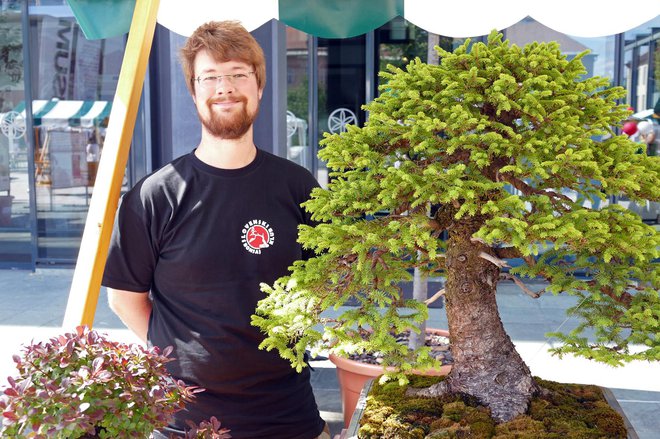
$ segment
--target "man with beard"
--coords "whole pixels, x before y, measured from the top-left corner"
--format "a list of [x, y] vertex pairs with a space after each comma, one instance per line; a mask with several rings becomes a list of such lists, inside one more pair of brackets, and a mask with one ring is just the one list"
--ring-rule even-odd
[[193, 151], [175, 160], [145, 178], [123, 196], [117, 215], [103, 281], [108, 290], [110, 306], [128, 327], [150, 345], [161, 347], [174, 346], [173, 361], [166, 366], [174, 377], [205, 389], [184, 411], [178, 412], [166, 431], [153, 433], [155, 437], [183, 436], [188, 420], [197, 423], [215, 416], [235, 439], [296, 439], [329, 438], [328, 428], [320, 417], [311, 388], [309, 370], [298, 373], [276, 353], [257, 349], [263, 337], [250, 323], [257, 301], [264, 297], [258, 285], [263, 282], [270, 284], [286, 273], [294, 261], [306, 257], [296, 237], [299, 224], [312, 224], [309, 215], [300, 206], [318, 184], [306, 169], [259, 149], [253, 140], [253, 126], [266, 80], [264, 54], [255, 39], [236, 22], [212, 22], [203, 25], [190, 36], [181, 52], [182, 68], [202, 125], [201, 141]]

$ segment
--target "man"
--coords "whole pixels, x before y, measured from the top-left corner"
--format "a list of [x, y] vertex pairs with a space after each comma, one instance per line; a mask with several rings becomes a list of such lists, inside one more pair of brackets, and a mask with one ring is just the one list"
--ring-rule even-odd
[[656, 156], [658, 153], [658, 147], [660, 143], [660, 125], [648, 120], [645, 120], [638, 123], [637, 127], [639, 134], [640, 141], [647, 145], [646, 151], [647, 155], [652, 156]]
[[103, 282], [108, 288], [110, 306], [128, 327], [149, 344], [163, 348], [172, 344], [174, 361], [167, 366], [174, 377], [206, 389], [183, 411], [178, 413], [164, 435], [182, 434], [188, 420], [198, 423], [215, 415], [234, 438], [307, 439], [330, 436], [314, 400], [307, 370], [299, 374], [275, 352], [264, 352], [257, 348], [263, 337], [250, 323], [257, 301], [264, 297], [259, 287], [260, 282], [271, 283], [286, 273], [292, 262], [305, 256], [296, 240], [298, 224], [310, 223], [309, 215], [300, 207], [317, 183], [311, 174], [301, 167], [257, 148], [253, 141], [253, 125], [265, 84], [265, 62], [263, 52], [251, 35], [236, 22], [209, 22], [196, 30], [181, 51], [182, 68], [202, 125], [201, 143], [192, 151], [151, 174], [124, 195], [117, 216]]

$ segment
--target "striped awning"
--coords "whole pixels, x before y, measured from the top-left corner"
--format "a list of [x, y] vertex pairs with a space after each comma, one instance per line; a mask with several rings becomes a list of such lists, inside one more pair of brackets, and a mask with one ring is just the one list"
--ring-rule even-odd
[[[107, 124], [107, 119], [110, 114], [112, 103], [107, 101], [65, 100], [51, 99], [53, 100], [36, 100], [32, 101], [33, 126], [50, 125], [76, 127], [88, 128]], [[19, 118], [25, 118], [25, 102], [23, 101], [13, 110], [20, 114]]]
[[[177, 33], [186, 36], [203, 23], [210, 20], [239, 20], [250, 32], [274, 18], [306, 33], [325, 38], [346, 38], [362, 34], [383, 25], [398, 15], [429, 32], [452, 37], [462, 37], [486, 35], [493, 29], [502, 30], [529, 16], [548, 27], [565, 34], [582, 37], [593, 37], [617, 34], [638, 26], [660, 15], [660, 0], [637, 0], [628, 6], [617, 0], [555, 0], [551, 2], [524, 0], [473, 0], [469, 2], [433, 0], [243, 0], [237, 1], [181, 0], [161, 0], [157, 19], [160, 24]], [[68, 0], [71, 7], [87, 39], [107, 38], [127, 33], [130, 24], [135, 0]]]

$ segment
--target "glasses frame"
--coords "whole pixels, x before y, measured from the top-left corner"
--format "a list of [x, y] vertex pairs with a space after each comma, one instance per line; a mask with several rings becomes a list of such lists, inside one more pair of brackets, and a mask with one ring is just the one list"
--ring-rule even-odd
[[[199, 76], [196, 78], [192, 78], [193, 82], [197, 82], [200, 88], [207, 90], [213, 90], [217, 88], [223, 80], [227, 80], [230, 84], [235, 85], [243, 79], [247, 80], [251, 75], [257, 73], [254, 71], [247, 72], [242, 72], [230, 74], [218, 75]], [[215, 82], [210, 86], [205, 85], [201, 80], [206, 80], [214, 77]]]

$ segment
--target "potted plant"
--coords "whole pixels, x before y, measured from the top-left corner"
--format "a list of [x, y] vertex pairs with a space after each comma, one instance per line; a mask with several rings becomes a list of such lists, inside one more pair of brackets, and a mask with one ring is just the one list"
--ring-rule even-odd
[[[367, 382], [382, 375], [384, 371], [381, 365], [382, 359], [380, 352], [366, 352], [362, 354], [354, 354], [347, 356], [330, 353], [329, 360], [335, 365], [340, 391], [345, 428], [349, 426], [352, 415], [356, 407], [364, 387]], [[444, 376], [450, 372], [452, 363], [448, 343], [449, 334], [447, 330], [432, 328], [424, 328], [424, 340], [420, 337], [416, 340], [413, 349], [423, 346], [425, 339], [432, 351], [440, 348], [443, 352], [437, 352], [441, 357], [439, 361], [439, 367], [416, 372], [426, 375], [437, 376]], [[409, 332], [402, 339], [402, 343], [410, 347], [411, 343]], [[396, 370], [390, 367], [390, 371]]]
[[[10, 438], [86, 438], [147, 437], [156, 429], [166, 426], [171, 415], [184, 408], [185, 403], [191, 401], [200, 389], [172, 379], [165, 368], [170, 350], [166, 349], [161, 354], [157, 348], [146, 349], [136, 344], [129, 345], [109, 340], [98, 333], [81, 326], [73, 333], [64, 334], [44, 342], [34, 343], [25, 347], [21, 355], [14, 355], [18, 376], [8, 378], [9, 386], [3, 389], [0, 405], [3, 414], [0, 436]], [[207, 423], [191, 429], [191, 435], [198, 430], [211, 432], [218, 425]]]
[[[600, 77], [586, 78], [581, 59], [585, 52], [567, 60], [556, 43], [533, 43], [522, 48], [503, 41], [500, 33], [492, 32], [486, 43], [466, 43], [451, 53], [439, 49], [440, 65], [427, 65], [416, 59], [404, 69], [391, 68], [378, 98], [366, 106], [370, 118], [363, 128], [351, 127], [344, 134], [327, 136], [318, 157], [326, 161], [332, 178], [326, 189], [316, 189], [305, 207], [320, 224], [300, 229], [299, 239], [303, 246], [316, 252], [316, 257], [295, 263], [290, 275], [263, 289], [268, 296], [260, 302], [252, 322], [267, 335], [261, 348], [276, 349], [298, 369], [304, 367], [305, 348], [323, 346], [340, 355], [363, 350], [380, 351], [384, 356], [383, 366], [396, 368], [390, 375], [405, 384], [407, 371], [437, 366], [425, 347], [410, 351], [391, 335], [413, 327], [428, 316], [423, 301], [403, 300], [398, 282], [411, 279], [411, 267], [446, 277], [445, 300], [454, 366], [446, 379], [424, 391], [428, 395], [463, 394], [484, 405], [497, 422], [509, 421], [527, 412], [533, 397], [542, 391], [502, 326], [495, 298], [498, 281], [511, 279], [533, 298], [546, 294], [578, 295], [580, 304], [569, 311], [583, 322], [569, 334], [553, 334], [563, 342], [553, 350], [558, 355], [573, 354], [615, 365], [632, 360], [659, 360], [660, 340], [657, 336], [660, 278], [657, 262], [660, 234], [635, 214], [617, 205], [591, 206], [623, 193], [633, 200], [660, 200], [660, 159], [636, 153], [638, 145], [613, 130], [630, 112], [617, 102], [626, 92]], [[345, 303], [351, 297], [357, 305], [332, 319], [322, 312]], [[548, 281], [545, 291], [529, 291], [522, 279], [539, 277]], [[521, 258], [523, 265], [503, 271], [509, 258]], [[384, 210], [389, 214], [369, 220], [365, 217]], [[371, 331], [367, 340], [359, 336], [363, 327]], [[438, 238], [444, 230], [449, 234], [446, 242]], [[586, 328], [593, 329], [593, 337], [583, 335]]]

